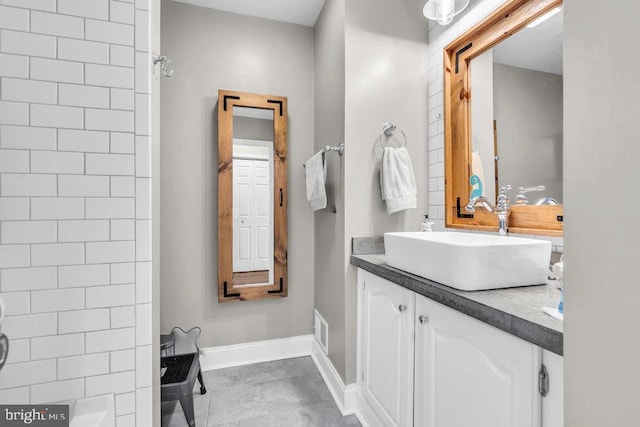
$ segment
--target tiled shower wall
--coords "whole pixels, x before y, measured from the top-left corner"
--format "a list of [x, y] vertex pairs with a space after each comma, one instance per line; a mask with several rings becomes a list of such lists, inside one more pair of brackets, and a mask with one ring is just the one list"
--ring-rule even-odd
[[149, 0], [0, 0], [0, 290], [8, 314], [1, 328], [10, 340], [9, 359], [0, 374], [0, 403], [28, 403], [51, 402], [115, 392], [117, 426], [150, 425], [152, 401], [151, 382], [151, 310], [150, 107]]
[[[445, 227], [444, 154], [444, 122], [443, 99], [443, 50], [447, 45], [501, 5], [506, 0], [480, 0], [471, 3], [471, 8], [459, 19], [446, 27], [430, 22], [429, 39], [428, 104], [429, 108], [428, 123], [429, 147], [429, 218], [435, 222], [434, 228], [442, 231]], [[563, 252], [563, 239], [540, 236], [529, 236], [519, 235], [519, 237], [528, 237], [547, 240], [551, 242], [554, 251]]]

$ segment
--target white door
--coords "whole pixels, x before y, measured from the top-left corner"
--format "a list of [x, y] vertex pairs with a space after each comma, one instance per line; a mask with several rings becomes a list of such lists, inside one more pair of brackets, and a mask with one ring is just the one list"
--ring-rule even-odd
[[360, 269], [358, 269], [358, 293], [359, 297], [358, 318], [359, 340], [358, 359], [358, 376], [357, 381], [361, 392], [370, 404], [382, 426], [411, 426], [413, 422], [413, 345], [414, 324], [413, 320], [415, 297], [413, 292]]
[[233, 227], [234, 235], [233, 272], [239, 272], [269, 270], [271, 263], [271, 252], [273, 237], [271, 222], [271, 217], [269, 160], [233, 159], [233, 188], [234, 214]]
[[540, 423], [540, 396], [537, 391], [537, 375], [540, 364], [540, 348], [500, 330], [417, 294], [416, 301], [415, 371], [415, 427], [538, 427]]

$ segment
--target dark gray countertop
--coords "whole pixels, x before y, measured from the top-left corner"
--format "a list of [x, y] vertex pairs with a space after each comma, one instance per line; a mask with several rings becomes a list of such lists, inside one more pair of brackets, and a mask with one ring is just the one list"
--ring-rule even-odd
[[516, 288], [476, 291], [460, 291], [386, 265], [386, 258], [384, 254], [363, 254], [359, 255], [351, 255], [351, 264], [420, 294], [424, 296], [484, 322], [557, 354], [563, 355], [563, 323], [541, 312], [543, 306], [556, 307], [560, 297], [560, 291], [549, 286], [531, 286]]

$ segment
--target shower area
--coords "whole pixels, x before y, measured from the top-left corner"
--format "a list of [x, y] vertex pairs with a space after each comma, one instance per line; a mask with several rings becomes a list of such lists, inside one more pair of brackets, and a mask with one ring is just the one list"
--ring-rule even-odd
[[153, 150], [158, 135], [155, 97], [161, 76], [168, 68], [152, 54], [159, 49], [159, 0], [117, 1], [46, 0], [33, 2], [7, 1], [0, 6], [1, 51], [0, 56], [0, 262], [0, 403], [25, 409], [64, 407], [71, 426], [154, 425], [154, 405], [159, 410], [159, 355], [158, 315], [154, 293], [154, 256], [158, 239], [154, 239]]

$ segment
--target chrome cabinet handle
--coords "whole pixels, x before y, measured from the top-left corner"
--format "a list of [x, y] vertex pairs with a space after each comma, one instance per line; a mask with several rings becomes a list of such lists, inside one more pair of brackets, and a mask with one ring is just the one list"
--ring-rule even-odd
[[400, 312], [401, 313], [405, 312], [407, 310], [407, 306], [402, 304], [398, 306], [398, 308]]
[[421, 314], [418, 318], [420, 324], [426, 324], [429, 320], [428, 316], [422, 315]]

